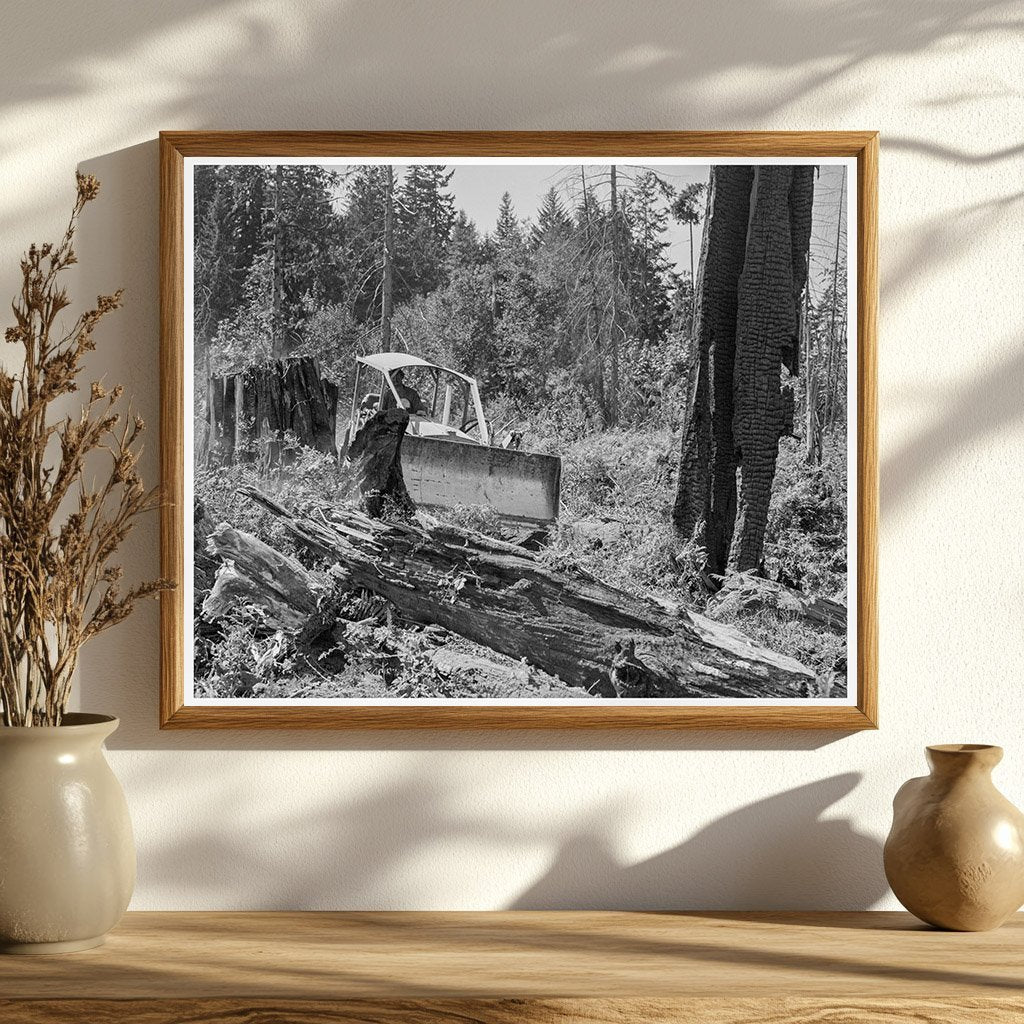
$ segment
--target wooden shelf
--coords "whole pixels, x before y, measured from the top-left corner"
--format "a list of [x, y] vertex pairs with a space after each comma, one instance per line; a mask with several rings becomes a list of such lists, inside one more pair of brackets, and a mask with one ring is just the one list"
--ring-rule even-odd
[[983, 1021], [989, 1024], [1024, 1021], [1024, 914], [994, 933], [938, 933], [902, 913], [786, 914], [550, 912], [463, 913], [138, 913], [129, 914], [103, 947], [67, 956], [0, 957], [0, 1019], [6, 1024], [108, 1024], [169, 1024], [173, 1022], [232, 1024], [323, 1024], [328, 1021], [427, 1022], [617, 1022], [621, 1024], [781, 1022]]

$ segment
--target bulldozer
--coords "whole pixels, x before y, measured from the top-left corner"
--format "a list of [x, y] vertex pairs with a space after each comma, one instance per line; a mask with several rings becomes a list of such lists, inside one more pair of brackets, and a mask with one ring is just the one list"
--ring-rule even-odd
[[511, 430], [497, 443], [485, 415], [477, 381], [473, 377], [407, 353], [383, 352], [356, 357], [353, 390], [348, 419], [339, 423], [339, 451], [345, 453], [361, 427], [377, 412], [397, 407], [408, 410], [409, 420], [401, 450], [402, 471], [409, 494], [418, 505], [442, 507], [486, 506], [508, 524], [543, 528], [558, 519], [561, 465], [559, 456], [520, 449], [521, 436]]

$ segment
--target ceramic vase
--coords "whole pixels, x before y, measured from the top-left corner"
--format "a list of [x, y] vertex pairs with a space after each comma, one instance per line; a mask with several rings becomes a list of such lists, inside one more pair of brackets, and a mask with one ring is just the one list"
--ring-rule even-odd
[[1024, 904], [1024, 816], [995, 788], [990, 775], [1003, 756], [1002, 749], [993, 745], [951, 745], [927, 746], [930, 775], [909, 780], [899, 790], [893, 802], [893, 825], [884, 849], [885, 872], [893, 892], [906, 909], [925, 922], [941, 928], [962, 931], [981, 931], [998, 927]]
[[104, 755], [103, 742], [119, 725], [115, 717], [68, 713], [58, 727], [0, 727], [0, 951], [12, 953], [52, 953], [82, 950], [101, 944], [127, 908], [135, 883], [135, 849], [125, 796]]

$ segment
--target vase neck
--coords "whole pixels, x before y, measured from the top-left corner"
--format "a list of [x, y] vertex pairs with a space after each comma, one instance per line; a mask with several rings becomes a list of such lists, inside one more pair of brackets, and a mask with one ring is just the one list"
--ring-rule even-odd
[[928, 760], [933, 776], [951, 779], [967, 775], [975, 776], [982, 775], [987, 777], [1003, 757], [1003, 749], [997, 746], [978, 744], [944, 744], [928, 746], [926, 750]]
[[119, 721], [116, 717], [81, 713], [69, 713], [64, 715], [60, 726], [22, 726], [0, 727], [0, 743], [8, 748], [15, 745], [41, 749], [45, 747], [62, 748], [79, 745], [81, 750], [93, 746], [98, 750], [103, 742], [118, 727]]

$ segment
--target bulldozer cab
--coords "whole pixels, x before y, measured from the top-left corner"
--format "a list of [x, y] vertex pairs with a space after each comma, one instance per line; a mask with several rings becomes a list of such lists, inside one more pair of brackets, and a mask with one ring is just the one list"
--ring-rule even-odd
[[[401, 446], [401, 469], [410, 497], [417, 506], [452, 508], [463, 506], [485, 506], [512, 529], [536, 530], [558, 519], [561, 463], [559, 456], [491, 444], [491, 434], [483, 412], [479, 388], [475, 378], [406, 353], [387, 352], [357, 357], [349, 419], [339, 449], [344, 457], [359, 430], [379, 411], [400, 407], [409, 409], [409, 420]], [[339, 414], [338, 427], [346, 422]]]
[[366, 421], [379, 411], [400, 407], [407, 409], [410, 415], [408, 435], [486, 446], [490, 444], [490, 437], [476, 381], [471, 377], [405, 353], [389, 352], [357, 357], [354, 387], [345, 447]]

